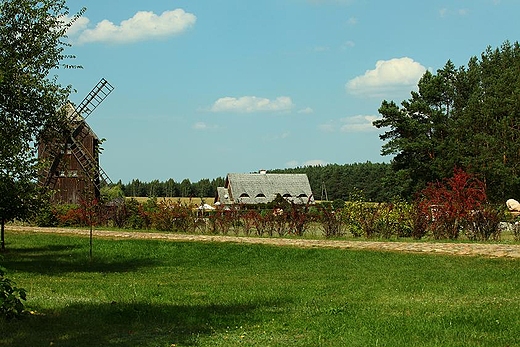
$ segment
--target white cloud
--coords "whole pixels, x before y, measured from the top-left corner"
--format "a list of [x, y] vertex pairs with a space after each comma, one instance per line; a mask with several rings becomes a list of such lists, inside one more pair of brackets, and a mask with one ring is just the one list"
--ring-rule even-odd
[[340, 120], [342, 124], [340, 128], [340, 132], [358, 132], [377, 131], [377, 128], [373, 127], [373, 122], [379, 118], [379, 117], [371, 115], [360, 115], [356, 116], [344, 118]]
[[311, 107], [307, 107], [305, 108], [300, 110], [296, 113], [303, 114], [310, 114], [314, 112], [314, 111]]
[[373, 115], [357, 115], [355, 116], [347, 117], [325, 123], [320, 125], [319, 129], [325, 132], [337, 132], [335, 131], [344, 132], [360, 132], [379, 131], [373, 125], [373, 121], [381, 118]]
[[224, 97], [217, 100], [211, 108], [211, 112], [232, 112], [241, 113], [264, 112], [274, 112], [289, 111], [294, 107], [290, 97], [283, 96], [279, 97], [274, 100], [253, 96], [244, 96], [239, 98], [229, 97]]
[[[174, 9], [176, 10], [166, 11], [160, 15], [147, 11], [139, 11], [131, 18], [123, 21], [117, 25], [106, 19], [98, 23], [95, 28], [82, 30], [76, 41], [80, 44], [95, 42], [126, 43], [163, 38], [179, 34], [187, 30], [195, 24], [196, 20], [196, 16], [181, 9]], [[81, 19], [81, 25], [88, 24], [88, 19]]]
[[200, 130], [208, 129], [207, 128], [207, 124], [203, 122], [197, 122], [193, 125], [193, 129]]
[[347, 92], [354, 95], [372, 97], [383, 97], [390, 94], [411, 88], [416, 86], [419, 80], [427, 69], [419, 63], [408, 57], [402, 58], [396, 58], [389, 60], [381, 60], [376, 63], [375, 69], [366, 71], [364, 75], [356, 77], [347, 82], [346, 86]]

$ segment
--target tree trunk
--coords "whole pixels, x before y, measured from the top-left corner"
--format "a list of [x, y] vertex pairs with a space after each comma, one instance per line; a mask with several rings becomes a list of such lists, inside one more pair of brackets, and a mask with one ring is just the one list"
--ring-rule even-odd
[[93, 227], [91, 223], [90, 227], [89, 240], [89, 258], [92, 263], [93, 254], [92, 250], [93, 246]]
[[1, 251], [5, 251], [5, 233], [4, 235], [5, 227], [5, 220], [2, 218], [0, 222], [1, 226], [0, 228], [1, 230], [0, 235]]

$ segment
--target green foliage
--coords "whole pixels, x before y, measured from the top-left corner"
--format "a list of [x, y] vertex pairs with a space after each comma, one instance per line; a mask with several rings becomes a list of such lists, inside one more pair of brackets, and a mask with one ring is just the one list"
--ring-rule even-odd
[[117, 184], [115, 185], [109, 186], [105, 186], [100, 189], [100, 192], [101, 200], [105, 202], [111, 202], [119, 200], [121, 200], [124, 198], [124, 194], [121, 185]]
[[59, 221], [56, 210], [49, 202], [41, 208], [34, 218], [34, 222], [37, 226], [42, 227], [55, 227], [59, 225]]
[[39, 200], [43, 199], [36, 183], [43, 163], [35, 159], [38, 144], [46, 139], [60, 138], [64, 125], [64, 113], [56, 111], [66, 100], [71, 88], [60, 86], [55, 79], [50, 80], [49, 76], [52, 70], [61, 67], [63, 59], [70, 58], [63, 53], [68, 44], [63, 41], [67, 30], [80, 15], [74, 16], [72, 22], [64, 22], [69, 13], [64, 1], [44, 0], [5, 0], [0, 3], [0, 69], [2, 76], [0, 83], [0, 221], [3, 227], [5, 222], [17, 219], [24, 219], [40, 208]]
[[341, 200], [347, 201], [350, 195], [354, 194], [358, 191], [363, 191], [367, 201], [378, 201], [376, 202], [390, 201], [393, 197], [398, 196], [401, 189], [402, 183], [393, 181], [394, 173], [390, 164], [384, 163], [379, 163], [365, 162], [365, 163], [343, 164], [345, 165], [334, 164], [330, 164], [322, 166], [308, 166], [295, 168], [268, 170], [272, 173], [303, 173], [307, 175], [310, 184], [316, 200], [325, 200], [325, 190], [328, 201]]
[[401, 178], [402, 197], [408, 198], [426, 187], [428, 183], [438, 181], [449, 177], [456, 166], [481, 177], [486, 183], [490, 201], [504, 201], [513, 196], [520, 194], [520, 106], [518, 102], [520, 78], [520, 45], [516, 41], [513, 45], [506, 41], [500, 48], [493, 50], [489, 48], [478, 58], [472, 57], [467, 66], [456, 69], [451, 60], [435, 74], [427, 71], [418, 83], [418, 92], [411, 92], [411, 98], [402, 102], [400, 107], [392, 101], [383, 101], [379, 110], [383, 118], [373, 123], [376, 127], [390, 129], [379, 137], [386, 142], [382, 147], [382, 154], [395, 156], [392, 162], [393, 169]]
[[25, 289], [16, 287], [16, 284], [8, 278], [6, 276], [5, 269], [0, 266], [0, 318], [9, 319], [17, 318], [21, 316], [25, 309], [24, 303], [22, 301], [26, 301], [26, 293]]
[[366, 211], [365, 210], [365, 201], [363, 193], [360, 191], [355, 191], [350, 196], [341, 212], [342, 216], [342, 220], [346, 223], [346, 227], [349, 232], [355, 237], [359, 237], [363, 235], [363, 231], [362, 220]]

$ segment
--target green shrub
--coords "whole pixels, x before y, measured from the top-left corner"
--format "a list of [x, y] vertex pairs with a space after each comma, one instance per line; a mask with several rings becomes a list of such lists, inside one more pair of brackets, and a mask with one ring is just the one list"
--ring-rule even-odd
[[39, 212], [35, 217], [34, 223], [38, 226], [41, 227], [55, 227], [59, 225], [59, 218], [58, 220], [57, 214], [55, 210], [50, 204], [46, 204]]
[[22, 300], [26, 301], [26, 291], [22, 288], [17, 288], [14, 282], [9, 279], [5, 276], [5, 269], [0, 266], [0, 317], [7, 319], [11, 319], [20, 317], [23, 313], [25, 308]]

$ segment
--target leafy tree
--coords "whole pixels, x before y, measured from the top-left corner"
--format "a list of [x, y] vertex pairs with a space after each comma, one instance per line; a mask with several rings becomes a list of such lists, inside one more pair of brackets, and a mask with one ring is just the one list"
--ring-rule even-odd
[[450, 152], [446, 141], [452, 128], [454, 96], [454, 87], [456, 75], [455, 68], [452, 62], [448, 61], [444, 68], [435, 75], [428, 71], [423, 76], [418, 84], [418, 92], [412, 91], [410, 99], [402, 102], [400, 108], [393, 102], [383, 101], [379, 111], [383, 118], [373, 123], [378, 128], [391, 128], [379, 137], [386, 142], [382, 147], [381, 155], [395, 155], [392, 163], [393, 169], [410, 183], [404, 195], [408, 197], [415, 191], [425, 187], [427, 183], [445, 176], [447, 169], [451, 171], [450, 164], [446, 164], [446, 157]]
[[2, 251], [5, 250], [5, 223], [14, 219], [21, 219], [29, 217], [32, 213], [37, 211], [42, 205], [41, 192], [37, 184], [33, 181], [34, 177], [32, 162], [29, 162], [29, 167], [24, 170], [25, 163], [20, 163], [19, 158], [13, 158], [14, 161], [11, 167], [11, 171], [6, 170], [0, 173], [0, 247]]
[[459, 167], [479, 177], [486, 184], [489, 197], [492, 201], [502, 200], [520, 193], [520, 105], [518, 101], [520, 97], [520, 44], [505, 42], [500, 48], [493, 50], [489, 47], [479, 58], [475, 57], [471, 58], [467, 66], [456, 69], [451, 61], [435, 74], [427, 71], [418, 83], [419, 91], [411, 93], [411, 99], [402, 102], [400, 107], [393, 102], [384, 100], [379, 111], [383, 118], [373, 123], [376, 127], [390, 129], [381, 135], [381, 139], [386, 141], [382, 148], [382, 155], [395, 155], [392, 164], [393, 169], [408, 186], [403, 195], [410, 197], [413, 193], [421, 190], [430, 182], [441, 180], [450, 176], [453, 169]]
[[[71, 88], [59, 85], [55, 79], [48, 79], [49, 72], [60, 67], [72, 67], [61, 62], [65, 59], [72, 57], [62, 54], [68, 45], [64, 40], [66, 31], [80, 14], [76, 15], [72, 21], [65, 22], [69, 13], [64, 1], [46, 0], [5, 0], [0, 3], [0, 191], [0, 221], [3, 229], [4, 223], [14, 219], [26, 217], [36, 206], [38, 190], [35, 184], [40, 167], [35, 155], [38, 142], [45, 139], [58, 137], [62, 132], [64, 122], [62, 113], [56, 111], [66, 100]], [[2, 249], [5, 244], [2, 231]]]
[[121, 184], [114, 184], [116, 185], [106, 186], [102, 187], [100, 192], [101, 198], [103, 202], [110, 202], [116, 200], [121, 200], [124, 196]]

